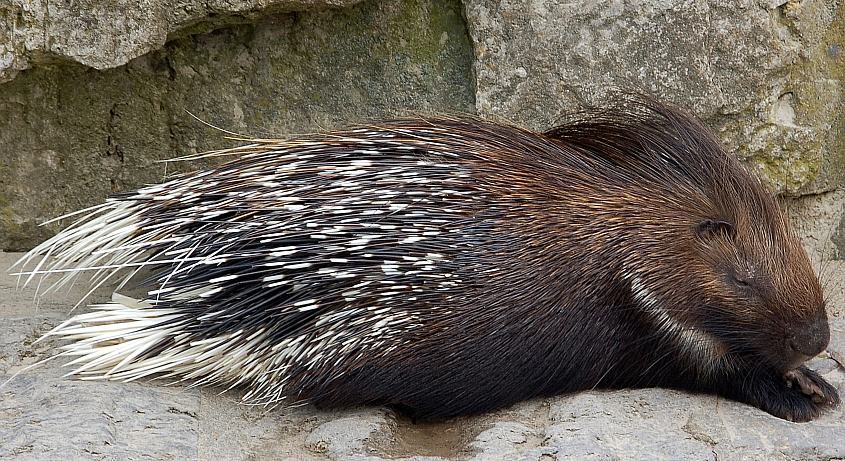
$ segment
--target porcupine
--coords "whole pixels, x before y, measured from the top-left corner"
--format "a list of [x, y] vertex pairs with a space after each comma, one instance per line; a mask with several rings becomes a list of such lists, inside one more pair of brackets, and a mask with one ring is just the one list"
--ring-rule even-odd
[[224, 153], [240, 156], [224, 164], [111, 198], [17, 261], [24, 275], [64, 274], [55, 288], [90, 270], [95, 287], [118, 274], [154, 267], [145, 300], [119, 296], [54, 328], [48, 335], [74, 340], [64, 350], [82, 377], [131, 380], [154, 375], [189, 380], [196, 385], [246, 386], [245, 402], [311, 402], [323, 408], [373, 403], [395, 405], [419, 420], [490, 411], [521, 400], [593, 388], [664, 387], [713, 393], [751, 404], [781, 418], [806, 422], [840, 401], [836, 389], [802, 364], [827, 347], [829, 331], [821, 285], [771, 193], [732, 156], [700, 121], [682, 111], [639, 97], [606, 110], [598, 110], [542, 134], [476, 119], [415, 117], [294, 140], [259, 140]]

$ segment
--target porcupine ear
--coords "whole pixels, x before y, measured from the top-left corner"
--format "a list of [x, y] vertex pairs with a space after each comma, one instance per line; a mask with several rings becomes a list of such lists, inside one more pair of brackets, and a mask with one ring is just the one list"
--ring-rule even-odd
[[731, 239], [735, 237], [736, 233], [734, 225], [726, 221], [717, 220], [708, 218], [703, 220], [697, 225], [695, 230], [697, 235], [702, 238], [708, 240], [720, 236], [727, 237]]

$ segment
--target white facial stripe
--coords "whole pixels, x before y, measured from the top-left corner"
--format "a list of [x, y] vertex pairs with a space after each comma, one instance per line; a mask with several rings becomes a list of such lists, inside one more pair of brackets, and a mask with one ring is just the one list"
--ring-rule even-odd
[[622, 277], [631, 284], [632, 293], [637, 306], [650, 316], [663, 335], [678, 342], [684, 351], [690, 354], [695, 362], [706, 366], [719, 358], [723, 354], [718, 354], [717, 350], [721, 349], [719, 341], [710, 334], [693, 326], [687, 326], [672, 316], [667, 308], [645, 285], [640, 277], [632, 275], [627, 272], [623, 272]]

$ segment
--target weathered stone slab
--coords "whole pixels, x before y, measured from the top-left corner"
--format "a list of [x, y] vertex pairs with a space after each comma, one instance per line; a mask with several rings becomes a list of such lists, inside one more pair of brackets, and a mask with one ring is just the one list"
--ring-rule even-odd
[[197, 413], [199, 409], [198, 392], [169, 388], [127, 384], [74, 381], [63, 377], [49, 377], [42, 374], [26, 374], [17, 376], [0, 391], [0, 459], [40, 460], [49, 459], [195, 459], [197, 455]]
[[175, 2], [161, 0], [125, 1], [84, 0], [69, 2], [56, 2], [20, 0], [4, 0], [0, 5], [0, 82], [11, 80], [20, 72], [34, 65], [59, 61], [70, 61], [101, 70], [118, 67], [137, 57], [160, 48], [173, 37], [251, 21], [270, 12], [296, 11], [318, 8], [346, 6], [356, 3], [361, 0], [250, 0], [216, 1], [183, 0]]

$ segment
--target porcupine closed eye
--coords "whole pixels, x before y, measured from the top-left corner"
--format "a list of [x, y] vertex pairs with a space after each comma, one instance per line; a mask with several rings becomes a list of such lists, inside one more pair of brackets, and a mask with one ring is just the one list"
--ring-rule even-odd
[[304, 401], [327, 407], [367, 404], [395, 404], [419, 420], [488, 411], [525, 399], [587, 389], [660, 386], [715, 393], [758, 407], [778, 417], [805, 422], [840, 400], [835, 388], [801, 364], [827, 347], [829, 332], [821, 285], [772, 195], [730, 155], [700, 121], [680, 111], [641, 97], [540, 134], [475, 119], [414, 118], [288, 141], [258, 141], [234, 150], [237, 160], [128, 193], [114, 195], [16, 263], [23, 276], [61, 275], [54, 287], [69, 283], [81, 273], [91, 273], [93, 286], [145, 266], [155, 268], [144, 300], [123, 297], [72, 318], [47, 334], [72, 340], [63, 350], [82, 377], [129, 380], [161, 374], [203, 385], [246, 386], [246, 401], [263, 404]]

